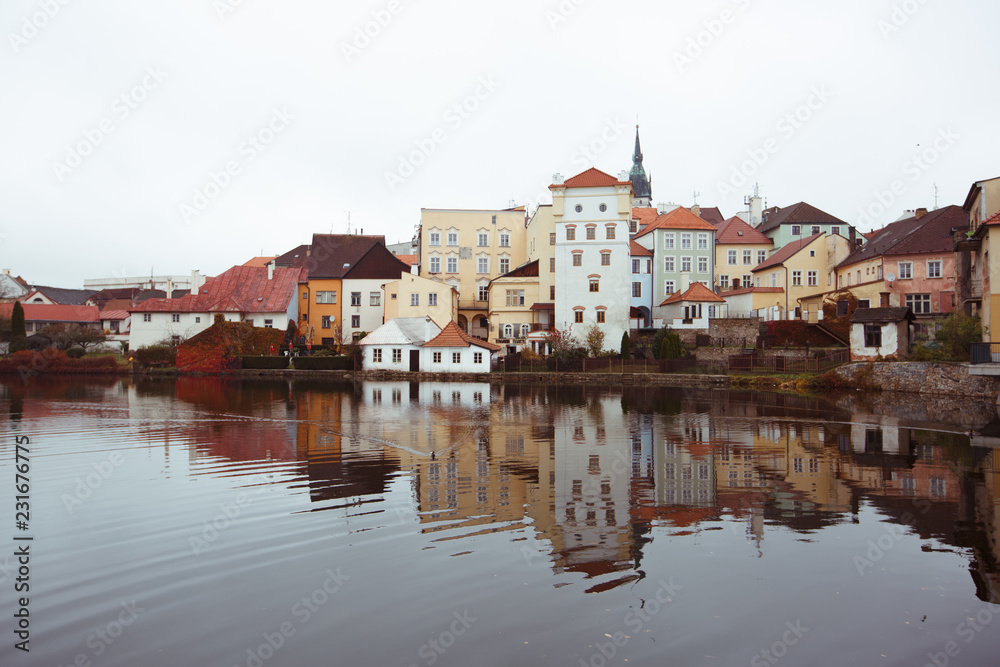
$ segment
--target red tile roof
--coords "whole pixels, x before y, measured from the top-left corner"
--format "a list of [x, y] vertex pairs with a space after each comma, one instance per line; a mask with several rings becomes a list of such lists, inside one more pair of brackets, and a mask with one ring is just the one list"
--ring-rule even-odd
[[670, 296], [661, 303], [660, 306], [683, 302], [697, 302], [720, 303], [726, 302], [723, 298], [711, 291], [708, 287], [701, 283], [694, 283], [683, 293], [677, 292]]
[[715, 237], [716, 244], [764, 244], [773, 245], [773, 241], [764, 235], [737, 216], [734, 216], [718, 225], [718, 230]]
[[655, 221], [649, 225], [642, 231], [637, 234], [635, 238], [641, 237], [657, 229], [686, 229], [712, 231], [716, 231], [716, 227], [698, 217], [689, 210], [685, 208], [681, 207], [657, 217]]
[[783, 264], [788, 259], [797, 253], [817, 239], [825, 235], [821, 232], [790, 243], [780, 249], [759, 265], [752, 269], [752, 273]]
[[[100, 322], [98, 306], [91, 306], [56, 304], [40, 304], [22, 303], [26, 321], [36, 322], [62, 322], [85, 323]], [[0, 308], [0, 315], [9, 318], [13, 310], [13, 303], [1, 303]]]
[[271, 261], [276, 259], [276, 256], [263, 256], [259, 257], [255, 257], [249, 260], [243, 264], [243, 266], [260, 267], [265, 267]]
[[419, 255], [415, 254], [400, 254], [396, 255], [397, 259], [411, 266], [417, 264]]
[[126, 320], [129, 316], [129, 312], [125, 310], [105, 310], [100, 312], [99, 316], [101, 321], [112, 320]]
[[255, 313], [273, 313], [286, 311], [296, 292], [299, 280], [304, 271], [301, 267], [276, 268], [272, 279], [268, 279], [267, 268], [236, 266], [214, 278], [209, 278], [195, 296], [190, 294], [176, 299], [151, 299], [135, 305], [130, 312], [184, 312], [205, 313], [228, 312]]
[[640, 245], [634, 241], [630, 241], [630, 257], [652, 257], [654, 252]]
[[641, 228], [654, 222], [659, 215], [657, 208], [643, 207], [634, 207], [632, 210], [632, 218], [637, 220], [637, 226], [641, 231]]
[[980, 222], [980, 226], [985, 226], [1000, 225], [1000, 210], [998, 212], [981, 223]]
[[953, 229], [968, 229], [968, 216], [962, 208], [956, 205], [951, 205], [927, 213], [918, 218], [914, 216], [894, 222], [872, 235], [866, 244], [847, 257], [838, 267], [844, 267], [888, 255], [925, 254], [931, 253], [952, 254], [954, 242]]
[[591, 168], [581, 173], [568, 179], [562, 184], [556, 184], [550, 185], [550, 188], [570, 188], [603, 187], [621, 185], [631, 185], [631, 181], [619, 181], [617, 178], [595, 168]]
[[463, 347], [476, 346], [493, 351], [501, 350], [500, 346], [489, 342], [474, 338], [461, 329], [454, 321], [450, 321], [435, 337], [425, 343], [422, 347]]
[[506, 273], [499, 276], [492, 280], [498, 280], [502, 278], [531, 277], [539, 277], [539, 264], [538, 260], [534, 260], [525, 263], [517, 267]]
[[724, 291], [721, 294], [725, 296], [731, 296], [740, 295], [748, 293], [783, 293], [784, 289], [780, 287], [746, 287]]

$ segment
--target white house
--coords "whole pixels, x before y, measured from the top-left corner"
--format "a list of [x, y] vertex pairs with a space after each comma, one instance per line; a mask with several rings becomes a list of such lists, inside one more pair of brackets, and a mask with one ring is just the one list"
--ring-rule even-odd
[[604, 331], [606, 347], [614, 348], [629, 329], [631, 289], [630, 232], [632, 186], [625, 173], [617, 178], [593, 168], [566, 180], [557, 173], [550, 188], [553, 197], [552, 212], [555, 223], [555, 328], [568, 331], [580, 341], [592, 325]]
[[707, 330], [709, 326], [709, 318], [725, 316], [726, 301], [700, 282], [696, 282], [682, 292], [678, 291], [666, 299], [660, 304], [664, 319], [670, 321], [670, 327], [674, 329], [690, 329]]
[[166, 298], [152, 299], [139, 303], [130, 310], [129, 345], [131, 350], [165, 341], [180, 342], [210, 327], [216, 314], [222, 314], [226, 321], [249, 322], [259, 327], [278, 328], [284, 330], [290, 320], [298, 321], [297, 285], [304, 270], [300, 267], [275, 268], [272, 262], [266, 267], [236, 266], [192, 289], [192, 293], [176, 299]]
[[441, 328], [429, 317], [413, 317], [411, 318], [395, 318], [378, 327], [359, 342], [362, 349], [364, 370], [422, 371], [422, 346], [441, 332]]
[[423, 355], [420, 370], [427, 372], [490, 372], [492, 357], [502, 346], [475, 338], [464, 332], [454, 321], [448, 323], [440, 333], [423, 345]]
[[884, 307], [880, 308], [857, 308], [851, 317], [850, 341], [851, 361], [868, 361], [908, 352], [910, 339], [909, 331], [914, 315], [909, 307]]

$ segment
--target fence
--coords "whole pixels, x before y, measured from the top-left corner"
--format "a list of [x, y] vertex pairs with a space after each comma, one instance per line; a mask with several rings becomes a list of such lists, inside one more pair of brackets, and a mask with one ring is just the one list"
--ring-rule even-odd
[[1000, 343], [984, 342], [972, 343], [970, 346], [970, 361], [972, 364], [995, 363], [1000, 363]]
[[800, 359], [793, 359], [777, 355], [770, 355], [766, 356], [753, 354], [731, 355], [728, 360], [728, 368], [730, 373], [794, 373], [821, 372], [829, 370], [850, 360], [850, 353], [846, 349], [836, 351], [823, 357]]
[[697, 364], [697, 360], [694, 356], [677, 359], [663, 360], [596, 358], [561, 360], [552, 357], [546, 359], [526, 360], [519, 352], [505, 356], [497, 361], [494, 370], [501, 372], [520, 372], [524, 373], [541, 372], [583, 372], [606, 373], [664, 373], [677, 372], [691, 368]]

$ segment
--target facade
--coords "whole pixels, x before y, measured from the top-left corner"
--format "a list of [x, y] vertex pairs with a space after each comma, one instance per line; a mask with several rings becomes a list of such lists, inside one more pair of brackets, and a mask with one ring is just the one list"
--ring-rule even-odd
[[707, 330], [709, 326], [709, 318], [726, 317], [726, 300], [701, 283], [695, 283], [682, 292], [676, 292], [660, 304], [662, 315], [672, 329], [688, 329]]
[[653, 252], [633, 241], [630, 244], [631, 284], [631, 294], [630, 305], [632, 309], [636, 309], [633, 319], [638, 320], [639, 328], [647, 328], [653, 326]]
[[[38, 304], [29, 302], [22, 304], [25, 318], [25, 332], [29, 336], [41, 331], [46, 327], [52, 325], [78, 325], [86, 328], [99, 329], [101, 324], [99, 309], [95, 306], [52, 304]], [[13, 303], [0, 303], [0, 315], [9, 319], [13, 311]]]
[[129, 343], [131, 315], [127, 310], [102, 310], [99, 315], [101, 327], [107, 337], [108, 342], [123, 344]]
[[956, 253], [957, 301], [967, 315], [979, 314], [984, 326], [983, 341], [992, 341], [1000, 325], [1000, 258], [995, 251], [991, 258], [990, 249], [991, 241], [1000, 238], [997, 230], [1000, 225], [1000, 178], [974, 182], [962, 207], [968, 218], [968, 236], [956, 235], [955, 249]]
[[766, 319], [773, 314], [776, 307], [780, 308], [784, 301], [784, 287], [755, 287], [751, 286], [719, 293], [726, 302], [726, 312], [729, 317], [752, 318]]
[[[538, 300], [535, 305], [544, 304], [546, 309], [551, 312], [554, 308], [556, 294], [555, 290], [556, 280], [556, 231], [552, 205], [539, 205], [529, 220], [526, 231], [527, 247], [527, 261], [538, 261]], [[532, 320], [538, 322], [542, 320]]]
[[855, 248], [858, 239], [863, 241], [863, 237], [858, 236], [854, 227], [834, 216], [804, 202], [779, 209], [775, 212], [765, 212], [763, 221], [758, 230], [773, 241], [773, 252], [794, 241], [800, 241], [804, 238], [818, 234], [839, 235], [849, 240], [851, 249]]
[[907, 353], [910, 341], [910, 325], [914, 316], [908, 307], [880, 307], [878, 308], [857, 308], [851, 317], [850, 341], [851, 361], [872, 361], [878, 359]]
[[477, 324], [482, 328], [483, 319], [488, 316], [488, 289], [490, 280], [524, 263], [526, 259], [525, 231], [526, 225], [526, 211], [522, 208], [501, 210], [421, 209], [421, 224], [419, 234], [419, 276], [445, 283], [459, 292], [459, 307], [458, 324], [468, 332]]
[[17, 300], [26, 294], [28, 289], [19, 279], [12, 276], [9, 269], [4, 269], [0, 275], [0, 300]]
[[363, 369], [370, 370], [421, 371], [422, 345], [439, 334], [442, 329], [429, 317], [408, 317], [392, 319], [379, 327], [358, 342], [362, 349], [363, 361]]
[[[659, 216], [634, 236], [634, 241], [653, 253], [652, 302], [660, 305], [673, 293], [687, 290], [690, 285], [697, 281], [713, 288], [715, 248], [714, 237], [717, 229], [685, 208], [677, 208]], [[666, 318], [662, 306], [655, 306], [653, 318]]]
[[465, 332], [454, 322], [449, 322], [438, 335], [425, 343], [422, 350], [421, 370], [427, 372], [473, 372], [488, 373], [491, 369], [493, 355], [500, 350], [500, 346], [486, 341], [474, 338]]
[[303, 272], [301, 268], [275, 268], [271, 265], [265, 268], [236, 266], [216, 277], [207, 279], [197, 292], [176, 299], [164, 298], [150, 299], [137, 304], [130, 309], [131, 319], [129, 340], [130, 350], [166, 341], [179, 342], [211, 327], [215, 314], [221, 314], [226, 321], [249, 322], [257, 326], [285, 329], [289, 321], [296, 321], [298, 316], [297, 286]]
[[539, 306], [542, 302], [539, 285], [540, 261], [533, 260], [491, 281], [489, 288], [489, 340], [511, 352], [528, 347], [537, 352], [552, 327], [550, 317], [553, 311]]
[[[385, 283], [382, 287], [384, 311], [384, 318], [386, 322], [397, 318], [425, 316], [431, 317], [439, 327], [443, 327], [450, 321], [456, 321], [458, 314], [458, 293], [455, 289], [440, 282], [421, 277], [411, 273], [402, 273], [398, 280]], [[481, 337], [485, 338], [488, 332], [483, 328]], [[474, 330], [473, 335], [480, 335]]]
[[829, 291], [832, 286], [835, 267], [848, 256], [848, 241], [840, 236], [818, 233], [785, 245], [764, 262], [753, 269], [754, 287], [781, 288], [783, 293], [762, 314], [764, 319], [800, 319], [815, 322], [822, 318], [822, 308], [809, 309], [803, 301]]
[[550, 187], [553, 199], [552, 212], [555, 223], [555, 262], [556, 274], [554, 318], [556, 328], [569, 333], [581, 342], [588, 327], [595, 326], [604, 332], [606, 346], [614, 347], [629, 328], [630, 273], [629, 228], [632, 211], [632, 186], [623, 171], [617, 178], [593, 168], [569, 179], [556, 174]]
[[718, 225], [715, 237], [715, 285], [720, 292], [735, 289], [750, 287], [753, 280], [752, 269], [767, 259], [773, 246], [773, 241], [736, 216]]

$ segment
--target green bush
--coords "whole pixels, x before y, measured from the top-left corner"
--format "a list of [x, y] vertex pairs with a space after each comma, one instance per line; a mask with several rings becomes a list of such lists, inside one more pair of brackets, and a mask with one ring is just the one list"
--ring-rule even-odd
[[621, 344], [620, 351], [621, 358], [626, 360], [631, 358], [631, 343], [628, 331], [623, 333]]
[[242, 369], [286, 369], [288, 366], [288, 357], [284, 356], [242, 356]]
[[660, 354], [659, 359], [663, 360], [668, 359], [676, 359], [681, 357], [683, 352], [679, 335], [675, 332], [671, 331], [667, 331], [663, 337], [660, 349]]
[[165, 363], [169, 366], [175, 366], [177, 351], [175, 347], [164, 345], [154, 345], [136, 349], [131, 356], [143, 366], [148, 366], [152, 363]]
[[67, 356], [73, 359], [77, 359], [81, 358], [85, 355], [85, 351], [81, 348], [71, 348], [66, 351]]
[[299, 370], [354, 370], [354, 361], [351, 357], [343, 356], [336, 356], [332, 357], [326, 356], [301, 356], [294, 359], [293, 363], [295, 368]]

